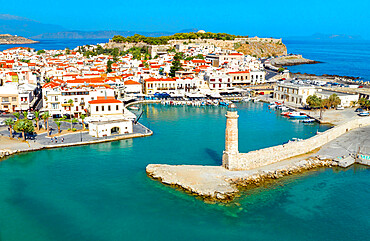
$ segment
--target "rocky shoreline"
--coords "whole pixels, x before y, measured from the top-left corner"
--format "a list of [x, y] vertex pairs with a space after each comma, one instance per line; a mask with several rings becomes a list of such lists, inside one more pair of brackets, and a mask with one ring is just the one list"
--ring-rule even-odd
[[319, 75], [305, 73], [301, 73], [299, 72], [295, 73], [291, 72], [290, 74], [291, 78], [294, 78], [308, 80], [306, 79], [313, 80], [320, 80], [332, 82], [336, 82], [342, 84], [360, 84], [367, 87], [370, 87], [370, 82], [364, 81], [362, 81], [360, 77], [349, 76], [331, 75], [327, 74]]
[[307, 59], [302, 57], [302, 55], [292, 55], [288, 56], [285, 56], [272, 59], [270, 62], [272, 65], [277, 67], [290, 66], [306, 64], [314, 64], [321, 63], [323, 62]]
[[278, 164], [269, 165], [258, 169], [245, 171], [230, 171], [222, 167], [204, 166], [176, 166], [153, 164], [147, 165], [146, 172], [150, 178], [155, 179], [167, 185], [179, 188], [193, 195], [202, 199], [207, 202], [232, 202], [239, 194], [241, 188], [259, 186], [267, 181], [294, 174], [300, 173], [317, 168], [324, 167], [335, 167], [339, 165], [336, 161], [329, 159], [321, 159], [317, 157], [310, 157], [310, 158], [287, 164], [283, 162]]

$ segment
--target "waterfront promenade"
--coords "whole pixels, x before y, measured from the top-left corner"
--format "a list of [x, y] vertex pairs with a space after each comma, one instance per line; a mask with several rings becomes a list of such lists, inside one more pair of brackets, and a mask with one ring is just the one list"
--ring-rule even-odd
[[23, 141], [19, 137], [11, 139], [9, 137], [9, 131], [4, 127], [0, 132], [0, 159], [7, 156], [17, 153], [31, 151], [35, 151], [43, 149], [69, 147], [73, 146], [94, 144], [133, 138], [149, 136], [154, 133], [149, 129], [140, 123], [135, 123], [137, 124], [133, 124], [133, 133], [116, 135], [101, 138], [93, 137], [89, 135], [88, 131], [83, 131], [81, 130], [74, 133], [70, 133], [63, 135], [58, 136], [57, 139], [52, 141], [52, 137], [48, 137], [46, 133], [39, 134], [31, 140]]

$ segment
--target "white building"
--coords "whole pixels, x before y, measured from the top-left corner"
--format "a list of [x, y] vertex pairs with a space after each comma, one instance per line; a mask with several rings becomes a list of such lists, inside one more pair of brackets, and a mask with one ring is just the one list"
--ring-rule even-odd
[[111, 97], [99, 97], [95, 100], [89, 101], [89, 109], [90, 117], [85, 119], [89, 126], [89, 135], [96, 137], [100, 137], [116, 135], [123, 134], [128, 134], [133, 132], [133, 120], [126, 118], [123, 114], [123, 104], [121, 101], [117, 100], [110, 96]]

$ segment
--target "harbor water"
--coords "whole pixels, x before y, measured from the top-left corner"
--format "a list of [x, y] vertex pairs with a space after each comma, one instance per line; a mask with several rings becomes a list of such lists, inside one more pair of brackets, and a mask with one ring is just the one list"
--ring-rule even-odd
[[[354, 166], [349, 169], [320, 169], [280, 179], [265, 185], [242, 191], [240, 197], [228, 204], [210, 204], [173, 187], [166, 186], [148, 177], [145, 172], [146, 165], [151, 163], [220, 165], [224, 143], [225, 119], [226, 107], [163, 106], [159, 104], [142, 106], [138, 113], [144, 112], [141, 122], [153, 130], [155, 135], [149, 137], [85, 146], [40, 151], [12, 156], [0, 162], [0, 241], [29, 240], [235, 240], [369, 240], [370, 216], [369, 168]], [[292, 138], [308, 138], [318, 131], [324, 131], [330, 127], [316, 124], [305, 124], [282, 117], [262, 103], [238, 103], [240, 151], [245, 152], [286, 142]]]

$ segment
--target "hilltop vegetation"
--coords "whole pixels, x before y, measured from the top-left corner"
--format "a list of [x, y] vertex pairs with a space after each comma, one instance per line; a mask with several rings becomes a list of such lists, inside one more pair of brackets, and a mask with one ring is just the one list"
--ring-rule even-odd
[[247, 36], [242, 36], [234, 35], [223, 33], [212, 33], [208, 32], [204, 33], [196, 33], [193, 32], [189, 33], [177, 33], [173, 35], [168, 36], [152, 37], [146, 37], [142, 35], [136, 34], [132, 36], [126, 37], [122, 37], [124, 36], [117, 35], [113, 37], [112, 41], [118, 43], [139, 43], [141, 42], [152, 45], [161, 45], [168, 44], [169, 39], [170, 40], [174, 40], [199, 39], [197, 38], [204, 39], [229, 40], [235, 40], [233, 39], [238, 38], [249, 37]]

